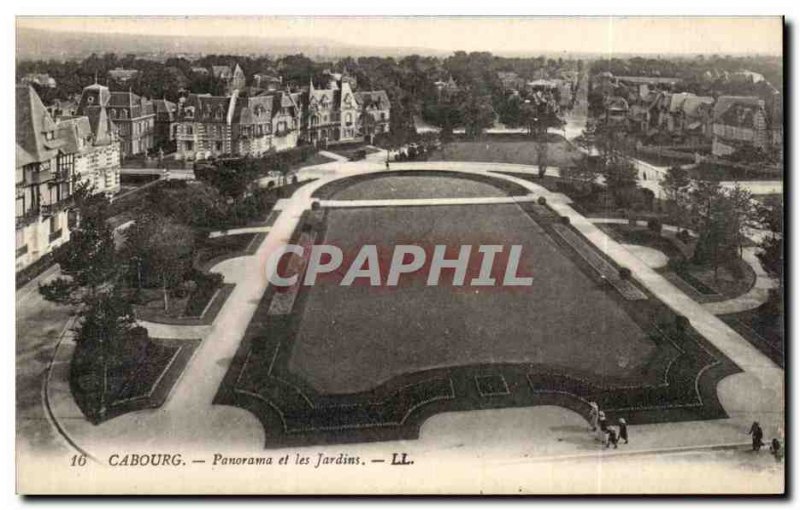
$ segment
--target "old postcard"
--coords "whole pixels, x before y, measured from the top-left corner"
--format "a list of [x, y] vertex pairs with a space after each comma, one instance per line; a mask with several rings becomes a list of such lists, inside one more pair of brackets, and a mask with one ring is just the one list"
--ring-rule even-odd
[[784, 121], [783, 20], [779, 17], [16, 17], [16, 463], [19, 494], [779, 494], [785, 493], [784, 218]]

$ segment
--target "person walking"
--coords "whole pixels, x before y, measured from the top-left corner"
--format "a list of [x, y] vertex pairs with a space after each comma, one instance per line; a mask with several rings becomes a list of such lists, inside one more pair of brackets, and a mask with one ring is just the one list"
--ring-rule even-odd
[[752, 438], [752, 450], [758, 452], [763, 445], [762, 438], [763, 440], [763, 431], [757, 421], [754, 421], [748, 433]]
[[589, 403], [590, 407], [589, 417], [590, 425], [590, 431], [593, 432], [597, 430], [598, 424], [599, 414], [600, 412], [598, 404], [593, 401]]
[[782, 446], [780, 440], [777, 438], [773, 438], [770, 445], [770, 453], [773, 455], [777, 462], [779, 462], [782, 460], [783, 456]]
[[608, 427], [606, 434], [607, 439], [605, 443], [605, 447], [608, 448], [611, 444], [616, 450], [618, 447], [619, 437], [614, 427]]
[[623, 418], [619, 418], [619, 439], [627, 444], [628, 444], [628, 432], [626, 420]]
[[604, 411], [599, 411], [598, 416], [598, 430], [597, 428], [598, 439], [605, 444], [607, 441], [607, 437], [608, 425], [606, 417]]

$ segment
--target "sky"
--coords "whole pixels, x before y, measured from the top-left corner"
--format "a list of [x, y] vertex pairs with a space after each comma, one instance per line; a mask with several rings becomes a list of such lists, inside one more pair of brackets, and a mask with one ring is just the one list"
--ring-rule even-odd
[[47, 18], [17, 17], [17, 26], [21, 27], [74, 32], [90, 32], [221, 37], [252, 36], [256, 37], [324, 39], [350, 45], [388, 47], [428, 48], [438, 50], [490, 51], [496, 53], [605, 53], [672, 54], [718, 53], [723, 54], [753, 53], [777, 55], [782, 54], [782, 20], [778, 17], [718, 17], [714, 18], [668, 17], [547, 17], [229, 17], [75, 17]]

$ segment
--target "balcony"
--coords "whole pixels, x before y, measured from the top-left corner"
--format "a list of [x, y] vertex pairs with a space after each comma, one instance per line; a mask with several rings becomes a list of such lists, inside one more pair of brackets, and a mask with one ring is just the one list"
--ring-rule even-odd
[[51, 204], [45, 204], [41, 205], [41, 215], [51, 215], [68, 208], [74, 205], [74, 199], [73, 195], [68, 197]]
[[41, 212], [39, 207], [32, 207], [21, 215], [16, 217], [16, 228], [18, 229], [28, 225], [35, 222], [40, 218]]

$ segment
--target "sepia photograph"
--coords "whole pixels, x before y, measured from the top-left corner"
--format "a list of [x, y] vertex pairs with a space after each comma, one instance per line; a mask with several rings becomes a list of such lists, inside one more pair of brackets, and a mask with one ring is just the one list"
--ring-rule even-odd
[[779, 16], [15, 16], [15, 400], [16, 492], [21, 495], [170, 494], [205, 495], [786, 495], [787, 489], [785, 250], [784, 49], [786, 22]]

